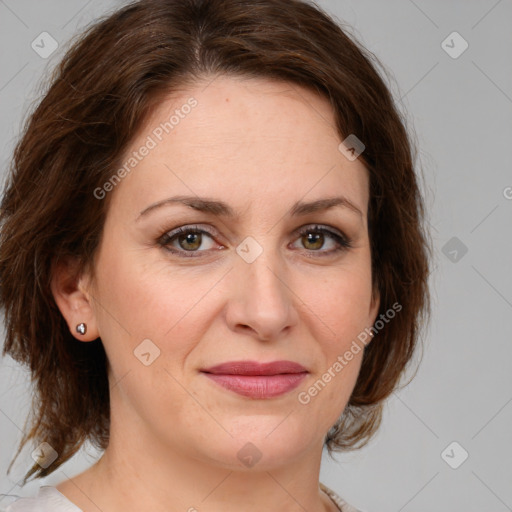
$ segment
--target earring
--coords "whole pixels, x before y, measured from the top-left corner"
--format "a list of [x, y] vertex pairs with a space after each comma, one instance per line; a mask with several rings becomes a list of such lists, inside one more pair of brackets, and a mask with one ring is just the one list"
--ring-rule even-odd
[[76, 332], [82, 335], [86, 335], [85, 334], [87, 330], [87, 327], [85, 323], [81, 323], [76, 326]]

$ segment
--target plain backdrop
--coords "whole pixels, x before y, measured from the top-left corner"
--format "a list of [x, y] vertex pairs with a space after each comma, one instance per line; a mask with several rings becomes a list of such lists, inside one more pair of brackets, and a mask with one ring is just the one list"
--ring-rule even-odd
[[[420, 151], [418, 164], [423, 170], [423, 185], [435, 249], [434, 271], [431, 280], [433, 300], [432, 322], [424, 337], [424, 355], [416, 377], [409, 386], [393, 395], [387, 403], [381, 431], [365, 448], [330, 459], [325, 452], [320, 479], [354, 505], [368, 512], [512, 511], [512, 325], [510, 321], [512, 310], [512, 171], [512, 57], [511, 0], [387, 0], [326, 0], [317, 2], [349, 27], [350, 31], [380, 59], [389, 72], [390, 88], [415, 129]], [[0, 0], [0, 159], [2, 178], [26, 112], [37, 98], [37, 87], [43, 77], [59, 60], [69, 39], [94, 19], [125, 2], [90, 0]], [[51, 485], [65, 479], [61, 471], [20, 488], [19, 481], [32, 462], [29, 447], [23, 451], [9, 475], [5, 473], [20, 438], [31, 400], [28, 372], [8, 357], [0, 361], [0, 507], [3, 494], [32, 495], [42, 483]], [[89, 466], [97, 455], [89, 446], [61, 468], [70, 477]], [[31, 45], [45, 31], [59, 44], [50, 58], [42, 58]]]

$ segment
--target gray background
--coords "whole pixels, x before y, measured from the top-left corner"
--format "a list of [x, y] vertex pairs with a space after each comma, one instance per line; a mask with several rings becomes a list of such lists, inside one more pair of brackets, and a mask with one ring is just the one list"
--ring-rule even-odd
[[[353, 33], [381, 60], [394, 78], [390, 85], [416, 129], [424, 178], [424, 187], [435, 248], [435, 270], [432, 276], [433, 318], [424, 338], [425, 351], [419, 371], [412, 383], [389, 399], [381, 431], [366, 448], [336, 457], [336, 462], [325, 456], [320, 479], [354, 505], [369, 512], [434, 511], [512, 511], [512, 340], [512, 280], [511, 275], [512, 161], [512, 58], [512, 1], [502, 0], [456, 1], [390, 0], [325, 0], [318, 3], [353, 28]], [[0, 0], [0, 162], [3, 172], [27, 108], [37, 99], [39, 79], [59, 60], [69, 39], [90, 21], [124, 2], [75, 0], [59, 1]], [[32, 461], [29, 448], [23, 451], [9, 476], [5, 473], [18, 441], [30, 403], [28, 373], [8, 357], [0, 362], [0, 494], [31, 495], [41, 483], [54, 484], [83, 470], [94, 461], [95, 451], [88, 447], [49, 478], [19, 488], [19, 480]], [[48, 59], [42, 59], [30, 46], [42, 31], [50, 33], [60, 46]], [[463, 40], [452, 36], [442, 43], [454, 30], [467, 41], [469, 48], [455, 59], [445, 51], [460, 52]], [[470, 455], [461, 465], [463, 450]], [[445, 450], [455, 440], [459, 445]]]

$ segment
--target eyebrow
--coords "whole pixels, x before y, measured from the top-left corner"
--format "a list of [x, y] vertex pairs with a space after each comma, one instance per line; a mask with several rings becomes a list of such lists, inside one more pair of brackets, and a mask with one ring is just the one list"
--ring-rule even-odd
[[[217, 216], [238, 219], [239, 216], [229, 205], [222, 201], [209, 198], [201, 198], [197, 196], [185, 196], [181, 195], [168, 198], [153, 204], [142, 210], [136, 220], [159, 208], [173, 204], [182, 204], [195, 210]], [[362, 211], [345, 197], [341, 196], [324, 198], [309, 202], [304, 202], [298, 201], [291, 207], [290, 216], [303, 216], [309, 214], [327, 210], [336, 207], [340, 207], [345, 208], [357, 214], [363, 219]]]

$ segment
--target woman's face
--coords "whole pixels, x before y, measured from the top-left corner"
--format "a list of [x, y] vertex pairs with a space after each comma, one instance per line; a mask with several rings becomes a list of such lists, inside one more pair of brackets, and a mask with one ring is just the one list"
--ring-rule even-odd
[[[96, 278], [89, 290], [97, 329], [110, 361], [112, 439], [129, 437], [156, 456], [171, 451], [234, 469], [257, 464], [262, 470], [321, 450], [325, 434], [342, 412], [352, 392], [360, 367], [363, 352], [353, 350], [350, 362], [344, 355], [363, 330], [372, 325], [378, 310], [378, 299], [372, 301], [371, 260], [367, 224], [368, 174], [360, 159], [348, 160], [340, 151], [333, 113], [327, 101], [298, 86], [264, 80], [211, 77], [161, 103], [126, 153], [118, 180], [102, 188], [113, 194], [96, 260]], [[308, 371], [300, 376], [224, 378], [226, 383], [240, 383], [238, 392], [225, 387], [202, 371], [217, 364], [245, 360], [267, 362], [287, 360], [298, 363]], [[336, 206], [316, 210], [298, 205], [336, 197], [345, 198]], [[279, 386], [296, 378], [296, 388], [278, 394]], [[170, 200], [177, 196], [188, 196], [196, 207]], [[176, 235], [176, 228], [191, 230]]]

